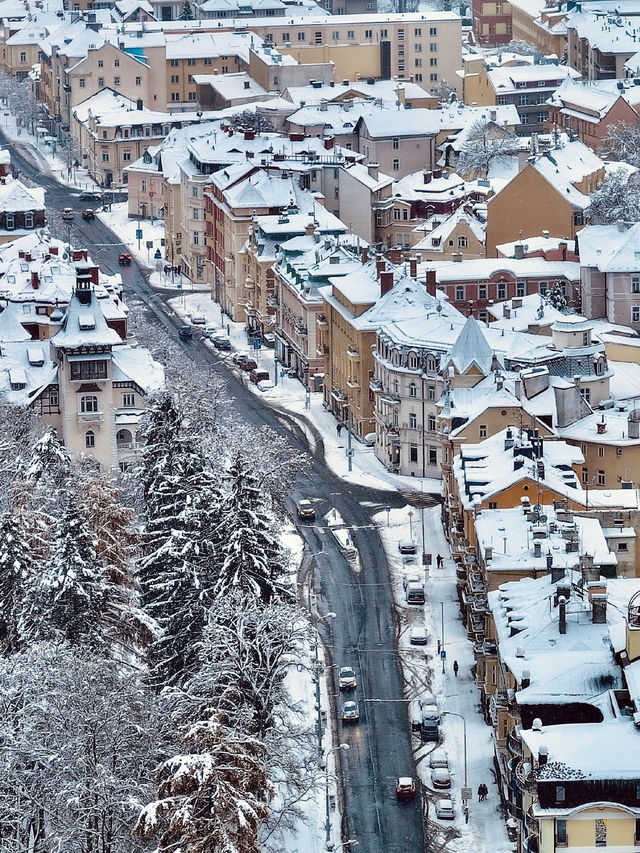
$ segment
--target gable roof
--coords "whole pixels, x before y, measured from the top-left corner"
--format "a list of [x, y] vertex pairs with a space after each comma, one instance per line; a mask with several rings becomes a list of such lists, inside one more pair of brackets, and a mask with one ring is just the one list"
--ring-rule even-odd
[[482, 332], [479, 323], [471, 315], [467, 320], [461, 332], [452, 348], [444, 358], [442, 364], [442, 369], [446, 370], [449, 366], [453, 366], [458, 374], [463, 375], [467, 373], [474, 367], [486, 377], [491, 371], [494, 355]]

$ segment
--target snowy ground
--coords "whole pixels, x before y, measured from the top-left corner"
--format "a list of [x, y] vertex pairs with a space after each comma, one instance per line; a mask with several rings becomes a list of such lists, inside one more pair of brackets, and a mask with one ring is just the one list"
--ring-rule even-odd
[[[448, 843], [448, 849], [457, 853], [500, 853], [511, 849], [504, 822], [499, 812], [499, 799], [492, 770], [493, 758], [492, 729], [486, 725], [479, 709], [479, 697], [471, 673], [473, 650], [460, 619], [456, 590], [455, 568], [442, 528], [439, 507], [424, 509], [425, 553], [432, 553], [432, 565], [426, 572], [426, 604], [422, 607], [405, 605], [402, 581], [404, 573], [421, 573], [421, 512], [408, 506], [403, 509], [392, 509], [390, 513], [382, 512], [375, 519], [388, 556], [396, 602], [401, 615], [402, 627], [399, 648], [406, 679], [412, 684], [411, 698], [427, 689], [434, 693], [441, 711], [449, 711], [453, 716], [445, 716], [441, 726], [453, 781], [451, 794], [456, 810], [455, 826], [461, 836]], [[446, 792], [431, 796], [430, 774], [428, 757], [434, 744], [419, 744], [416, 736], [414, 752], [420, 777], [430, 801], [447, 796]], [[469, 805], [469, 823], [465, 825], [460, 794], [464, 779], [464, 733], [462, 720], [453, 714], [461, 714], [467, 723], [467, 775], [473, 798]], [[398, 541], [410, 538], [410, 531], [418, 546], [418, 556], [409, 564], [398, 552]], [[410, 646], [409, 627], [421, 624], [426, 627], [429, 638], [428, 646]], [[476, 794], [478, 786], [484, 782], [489, 787], [489, 796], [480, 804]], [[444, 629], [445, 668], [438, 656], [438, 641], [442, 642]], [[436, 820], [434, 809], [430, 808], [429, 819], [444, 829], [451, 823]], [[436, 568], [437, 553], [444, 557], [443, 569]], [[453, 674], [453, 660], [459, 663], [458, 677]], [[426, 678], [424, 663], [426, 658], [428, 665]], [[415, 513], [410, 520], [409, 510]]]

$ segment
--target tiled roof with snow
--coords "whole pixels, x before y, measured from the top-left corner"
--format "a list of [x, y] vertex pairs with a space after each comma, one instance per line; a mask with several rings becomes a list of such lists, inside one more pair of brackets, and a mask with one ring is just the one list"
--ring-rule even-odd
[[521, 66], [492, 68], [486, 73], [497, 95], [513, 94], [519, 90], [519, 83], [538, 83], [538, 88], [557, 88], [565, 79], [579, 78], [581, 74], [568, 66], [548, 63], [544, 64]]
[[467, 320], [454, 345], [441, 362], [441, 369], [445, 370], [452, 365], [459, 375], [465, 375], [471, 368], [475, 368], [487, 377], [491, 371], [494, 354], [482, 333], [479, 322], [471, 315]]
[[603, 272], [635, 272], [640, 271], [640, 222], [629, 225], [593, 225], [587, 226], [578, 233], [578, 241], [582, 266], [594, 267]]
[[[122, 343], [122, 339], [114, 329], [108, 327], [95, 295], [91, 292], [91, 303], [83, 304], [75, 297], [71, 298], [61, 330], [50, 340], [54, 348], [75, 349], [85, 346], [113, 346]], [[92, 321], [90, 325], [86, 320], [90, 317]]]

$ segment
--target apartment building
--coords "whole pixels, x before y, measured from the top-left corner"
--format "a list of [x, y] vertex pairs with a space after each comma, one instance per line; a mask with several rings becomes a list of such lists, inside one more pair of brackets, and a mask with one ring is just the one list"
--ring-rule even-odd
[[[155, 90], [149, 65], [142, 59], [132, 55], [110, 43], [105, 43], [99, 47], [88, 50], [87, 55], [66, 70], [66, 88], [71, 109], [106, 88], [110, 89], [134, 101], [140, 100], [146, 105], [150, 105]], [[164, 109], [164, 104], [161, 100], [159, 108]]]
[[584, 80], [619, 79], [625, 77], [625, 64], [638, 50], [638, 39], [640, 35], [640, 18], [631, 9], [631, 15], [620, 15], [621, 10], [615, 3], [605, 3], [604, 6], [587, 4], [581, 4], [567, 13], [565, 23], [567, 35], [567, 64], [578, 71]]
[[606, 226], [589, 226], [578, 234], [581, 261], [582, 309], [588, 317], [605, 317], [613, 323], [640, 329], [640, 224], [618, 223]]
[[512, 38], [512, 18], [511, 3], [506, 0], [472, 0], [472, 11], [473, 31], [480, 44], [484, 46], [503, 44], [509, 42]]

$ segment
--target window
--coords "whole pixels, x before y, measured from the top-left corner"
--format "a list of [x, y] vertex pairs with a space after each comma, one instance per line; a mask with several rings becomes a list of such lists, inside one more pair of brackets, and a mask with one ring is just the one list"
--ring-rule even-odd
[[398, 150], [399, 148], [399, 138], [393, 138], [392, 141], [392, 147], [394, 150]]
[[176, 102], [180, 100], [179, 93], [175, 92], [172, 92], [171, 95], [171, 101], [172, 101]]
[[24, 224], [26, 228], [34, 228], [34, 216], [32, 212], [26, 212], [24, 216]]
[[58, 389], [51, 388], [49, 392], [49, 403], [51, 407], [57, 407], [59, 403]]
[[119, 86], [120, 84], [120, 78], [118, 77], [114, 77], [114, 86]]
[[286, 43], [291, 41], [290, 35], [291, 34], [287, 32], [282, 34], [283, 42]]
[[468, 238], [465, 236], [459, 236], [457, 240], [458, 248], [463, 248], [468, 247]]
[[122, 398], [122, 407], [135, 407], [135, 393], [123, 393]]
[[590, 403], [590, 398], [591, 392], [589, 388], [587, 388], [581, 387], [580, 392], [581, 395], [585, 402]]
[[516, 293], [517, 297], [524, 297], [526, 294], [526, 285], [524, 281], [518, 281], [516, 284]]
[[557, 803], [564, 803], [566, 795], [565, 792], [565, 785], [556, 785], [556, 796], [555, 798]]
[[605, 471], [600, 469], [599, 471], [598, 469], [597, 480], [597, 484], [604, 487], [606, 484], [606, 476]]
[[410, 456], [409, 461], [412, 463], [417, 463], [418, 461], [418, 447], [415, 445], [411, 445], [410, 448]]
[[102, 162], [109, 162], [110, 158], [110, 156], [108, 152], [102, 152], [101, 158]]
[[178, 84], [179, 82], [179, 75], [171, 75], [171, 83]]
[[192, 67], [196, 65], [196, 59], [194, 58], [188, 58], [187, 61], [187, 65], [190, 67]]
[[141, 77], [137, 76], [135, 79], [135, 84], [136, 86], [140, 86], [142, 81], [141, 82]]
[[428, 446], [428, 464], [431, 466], [437, 466], [437, 449], [432, 446]]
[[98, 361], [83, 361], [70, 363], [70, 379], [73, 381], [83, 381], [105, 379], [107, 378], [107, 362], [103, 360]]
[[126, 151], [122, 153], [122, 158], [123, 162], [130, 162], [131, 160], [131, 152], [127, 151]]
[[332, 39], [335, 40], [339, 40], [340, 36], [340, 35], [339, 31], [333, 31], [332, 35]]
[[119, 59], [115, 59], [114, 62], [114, 66], [115, 68], [119, 68], [120, 66], [120, 61]]
[[506, 283], [499, 283], [498, 286], [497, 291], [497, 295], [498, 299], [506, 299]]
[[368, 39], [372, 39], [373, 37], [373, 32], [371, 29], [367, 29], [366, 31], [365, 29], [364, 37]]
[[392, 162], [392, 169], [397, 172], [400, 168], [400, 163], [399, 159], [395, 158]]
[[631, 293], [640, 293], [640, 276], [633, 276], [631, 280]]
[[436, 419], [435, 415], [428, 415], [427, 422], [427, 427], [428, 431], [433, 432], [436, 430]]
[[596, 818], [594, 827], [595, 831], [595, 847], [607, 847], [607, 828], [606, 821], [601, 818]]
[[405, 55], [405, 49], [404, 45], [399, 45], [398, 48], [398, 56], [400, 57], [404, 57]]
[[429, 30], [429, 36], [432, 37], [433, 37], [437, 36], [437, 28], [435, 27], [431, 27]]
[[192, 219], [197, 220], [199, 219], [199, 208], [194, 207], [191, 209]]
[[410, 413], [409, 416], [409, 428], [413, 429], [417, 428], [417, 415], [414, 413]]
[[81, 397], [81, 413], [98, 413], [98, 397], [94, 395], [89, 395]]
[[566, 820], [557, 819], [556, 822], [556, 846], [567, 846], [568, 841], [567, 838], [567, 824]]
[[212, 64], [212, 57], [204, 57], [204, 65], [207, 66], [211, 66]]
[[507, 105], [508, 101], [506, 96], [502, 95], [501, 95], [497, 97], [496, 104], [502, 106]]
[[355, 31], [348, 30], [347, 33], [347, 38], [351, 40], [353, 40], [355, 37]]
[[455, 290], [456, 296], [455, 295], [456, 300], [464, 300], [464, 286], [457, 286]]
[[603, 446], [599, 446], [598, 449], [598, 457], [600, 458], [604, 458], [605, 456], [605, 449]]
[[484, 440], [487, 436], [487, 426], [486, 424], [483, 424], [479, 425], [479, 437]]
[[437, 67], [438, 63], [437, 58], [433, 57], [431, 57], [430, 60], [430, 67]]
[[402, 59], [398, 61], [398, 71], [400, 72], [404, 72], [405, 68], [405, 63], [403, 59]]
[[414, 383], [410, 383], [409, 388], [409, 396], [413, 398], [417, 398], [417, 387]]
[[403, 41], [405, 37], [405, 30], [403, 29], [398, 29], [397, 33], [397, 37], [398, 41]]
[[581, 482], [586, 485], [589, 481], [589, 477], [588, 468], [584, 467], [581, 470]]
[[417, 73], [414, 78], [416, 82], [422, 82], [423, 78], [423, 76], [421, 73]]
[[437, 82], [438, 80], [438, 74], [436, 73], [431, 73], [430, 76], [430, 82]]
[[103, 60], [98, 60], [97, 67], [99, 68], [103, 68], [104, 64]]
[[544, 281], [540, 281], [538, 287], [540, 295], [543, 295], [547, 293], [548, 287], [548, 282]]
[[[640, 819], [636, 819], [635, 822], [635, 839], [634, 839], [636, 844], [640, 843]], [[640, 792], [639, 790], [637, 797], [637, 799], [640, 799]]]
[[483, 284], [478, 286], [478, 298], [484, 300], [488, 299], [487, 298], [487, 285]]
[[25, 61], [26, 63], [26, 52], [21, 52], [20, 55], [20, 62], [24, 63]]
[[199, 245], [200, 245], [200, 236], [201, 232], [195, 231], [194, 230], [192, 241], [194, 246]]
[[92, 430], [88, 430], [85, 435], [85, 446], [88, 448], [95, 448], [95, 434]]
[[298, 32], [297, 37], [298, 41], [305, 41], [305, 35], [307, 35], [303, 32]]
[[323, 36], [322, 32], [316, 31], [314, 35], [314, 38], [315, 44], [322, 44], [323, 42]]
[[171, 59], [170, 62], [170, 66], [173, 67], [178, 67], [179, 65], [179, 61], [176, 59]]
[[414, 61], [414, 63], [415, 67], [419, 68], [422, 67], [422, 59], [418, 58], [417, 57]]
[[633, 306], [632, 309], [632, 322], [640, 322], [640, 306]]
[[618, 545], [618, 549], [617, 549], [620, 553], [620, 551], [627, 552], [628, 550], [628, 543], [624, 542], [619, 542]]
[[196, 93], [192, 91], [188, 93], [188, 100], [191, 101], [195, 101], [196, 99]]
[[85, 78], [80, 78], [79, 81], [79, 87], [81, 88], [85, 88]]
[[427, 389], [427, 399], [431, 401], [435, 400], [435, 386], [430, 384]]

